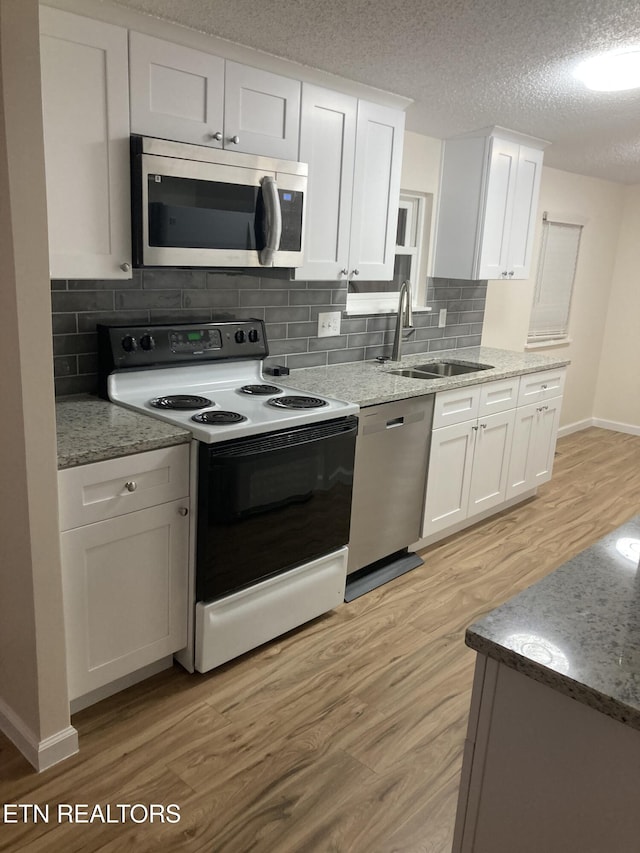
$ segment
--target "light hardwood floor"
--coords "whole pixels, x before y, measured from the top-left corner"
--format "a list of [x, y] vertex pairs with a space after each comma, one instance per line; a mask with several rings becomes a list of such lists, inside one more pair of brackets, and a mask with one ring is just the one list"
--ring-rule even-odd
[[75, 853], [91, 851], [190, 851], [292, 853], [424, 851], [446, 853], [450, 850], [474, 659], [462, 640], [466, 626], [640, 511], [640, 438], [591, 428], [559, 440], [553, 479], [533, 499], [423, 551], [425, 565], [320, 619], [207, 675], [189, 675], [177, 667], [80, 713], [72, 719], [80, 734], [80, 755], [37, 776], [9, 742], [0, 734], [0, 821], [2, 803], [49, 803], [52, 815], [58, 803], [109, 804], [179, 804], [182, 819], [176, 824], [107, 824], [31, 823], [0, 826], [0, 851]]

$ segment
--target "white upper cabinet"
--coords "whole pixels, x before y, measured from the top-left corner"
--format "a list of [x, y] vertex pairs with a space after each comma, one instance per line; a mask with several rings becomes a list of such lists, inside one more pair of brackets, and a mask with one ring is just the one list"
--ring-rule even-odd
[[358, 108], [351, 231], [349, 277], [357, 276], [365, 280], [389, 280], [393, 278], [403, 142], [405, 116], [403, 112], [360, 100]]
[[434, 277], [470, 279], [521, 279], [529, 277], [542, 168], [544, 142], [495, 128], [492, 132], [448, 140], [444, 143], [433, 271]]
[[131, 120], [131, 129], [133, 133], [223, 148], [224, 59], [133, 31], [129, 35], [129, 57]]
[[299, 81], [237, 63], [200, 51], [132, 31], [129, 36], [131, 104], [131, 128], [134, 133], [290, 160], [297, 160], [299, 135], [300, 93], [301, 85]]
[[294, 273], [298, 279], [327, 280], [359, 277], [364, 280], [391, 280], [393, 273], [404, 125], [403, 111], [371, 103], [305, 83], [303, 87], [299, 160], [309, 163], [309, 177], [305, 235], [305, 264]]
[[331, 280], [346, 276], [348, 264], [356, 133], [357, 99], [353, 97], [308, 84], [303, 84], [299, 159], [309, 165], [304, 250], [305, 265], [295, 270], [296, 279]]
[[129, 159], [129, 115], [126, 30], [115, 26], [42, 5], [40, 12], [42, 90], [50, 259], [50, 273], [52, 278], [131, 278]]
[[298, 159], [301, 83], [296, 80], [233, 62], [227, 60], [225, 74], [225, 121], [224, 146], [235, 150], [294, 161]]

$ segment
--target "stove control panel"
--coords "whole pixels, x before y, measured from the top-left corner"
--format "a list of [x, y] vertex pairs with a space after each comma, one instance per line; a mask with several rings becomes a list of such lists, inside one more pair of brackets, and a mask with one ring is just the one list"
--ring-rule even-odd
[[117, 369], [169, 366], [178, 364], [235, 359], [264, 359], [268, 354], [268, 345], [263, 321], [258, 319], [234, 320], [221, 322], [138, 326], [114, 326], [98, 325], [98, 353], [100, 386], [105, 385], [108, 374]]

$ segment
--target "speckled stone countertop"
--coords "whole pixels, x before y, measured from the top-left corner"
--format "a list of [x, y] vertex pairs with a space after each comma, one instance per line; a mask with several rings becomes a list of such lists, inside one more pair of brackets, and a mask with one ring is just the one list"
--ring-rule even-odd
[[578, 555], [551, 574], [469, 627], [465, 638], [468, 646], [621, 722], [640, 730], [640, 566], [640, 514]]
[[[472, 347], [425, 354], [409, 355], [402, 358], [401, 362], [387, 362], [383, 364], [373, 361], [363, 361], [352, 363], [294, 370], [289, 376], [282, 378], [278, 377], [276, 382], [308, 393], [332, 397], [356, 403], [363, 407], [495, 380], [526, 373], [555, 368], [569, 364], [568, 360], [552, 356], [533, 353], [521, 353], [485, 347]], [[393, 375], [390, 370], [437, 361], [442, 359], [491, 365], [491, 369], [469, 374], [435, 379], [417, 379]]]
[[192, 435], [185, 430], [88, 395], [79, 395], [59, 399], [56, 404], [58, 469], [62, 469], [188, 442]]

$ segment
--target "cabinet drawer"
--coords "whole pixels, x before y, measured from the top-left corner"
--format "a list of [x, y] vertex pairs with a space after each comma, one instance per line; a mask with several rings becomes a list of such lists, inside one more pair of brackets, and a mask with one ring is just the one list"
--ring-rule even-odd
[[189, 494], [189, 445], [185, 444], [86, 465], [60, 471], [58, 475], [60, 527], [62, 531], [125, 514], [180, 498]]
[[516, 376], [503, 380], [486, 383], [480, 386], [480, 399], [478, 416], [482, 417], [516, 408], [518, 398], [520, 383], [520, 377]]
[[458, 388], [436, 394], [433, 421], [433, 430], [449, 425], [460, 423], [477, 418], [480, 404], [480, 386], [475, 385], [462, 388]]
[[545, 399], [549, 399], [563, 394], [566, 372], [566, 368], [562, 367], [554, 370], [548, 370], [522, 375], [520, 379], [520, 388], [518, 398], [518, 407]]

